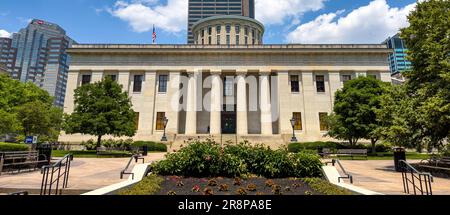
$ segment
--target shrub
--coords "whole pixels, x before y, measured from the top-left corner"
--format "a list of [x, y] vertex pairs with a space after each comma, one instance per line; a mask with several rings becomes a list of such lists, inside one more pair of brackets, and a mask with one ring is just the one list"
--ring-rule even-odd
[[[344, 143], [332, 142], [307, 142], [303, 143], [292, 143], [288, 145], [288, 151], [291, 152], [295, 153], [302, 152], [314, 153], [321, 152], [324, 148], [328, 148], [333, 150], [342, 149], [368, 149], [368, 153], [372, 153], [372, 147], [369, 143], [368, 145], [359, 144], [352, 146], [349, 145]], [[381, 143], [376, 145], [376, 151], [379, 152], [390, 152], [392, 147], [390, 144], [386, 143]]]
[[136, 141], [131, 144], [131, 146], [136, 147], [140, 147], [147, 146], [149, 151], [166, 152], [167, 152], [167, 146], [163, 143], [159, 143], [148, 141]]
[[87, 151], [88, 150], [96, 150], [96, 146], [97, 146], [93, 139], [91, 139], [87, 141], [85, 142], [86, 141], [82, 141], [81, 145], [85, 147]]
[[321, 163], [318, 155], [304, 153], [290, 154], [286, 149], [272, 150], [266, 147], [260, 146], [252, 146], [248, 143], [244, 143], [236, 145], [229, 145], [223, 148], [213, 141], [209, 140], [205, 142], [195, 142], [183, 148], [178, 153], [172, 153], [167, 155], [165, 160], [153, 164], [153, 170], [158, 173], [164, 175], [175, 175], [191, 177], [212, 177], [216, 176], [237, 177], [253, 174], [269, 178], [300, 177], [318, 177], [322, 176], [321, 169]]
[[7, 143], [0, 142], [0, 151], [6, 152], [13, 151], [27, 151], [29, 150], [29, 146], [25, 144]]
[[117, 194], [121, 195], [151, 195], [158, 192], [161, 188], [161, 184], [164, 180], [163, 178], [153, 174], [151, 174], [143, 179], [142, 181], [138, 183], [134, 186], [130, 188], [122, 190]]

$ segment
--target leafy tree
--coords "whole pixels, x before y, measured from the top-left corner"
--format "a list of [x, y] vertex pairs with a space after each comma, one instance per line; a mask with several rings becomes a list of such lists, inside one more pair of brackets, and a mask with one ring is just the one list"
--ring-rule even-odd
[[103, 81], [92, 84], [86, 84], [76, 89], [74, 97], [75, 101], [75, 108], [73, 114], [65, 116], [64, 125], [64, 129], [66, 133], [71, 134], [77, 133], [94, 135], [97, 136], [97, 147], [101, 146], [101, 138], [106, 135], [121, 136], [132, 136], [136, 133], [135, 120], [135, 113], [132, 108], [132, 104], [127, 92], [122, 92], [122, 86], [115, 82], [111, 78], [107, 77]]
[[346, 82], [343, 89], [337, 91], [335, 95], [334, 113], [329, 116], [327, 120], [329, 127], [328, 135], [338, 139], [348, 140], [352, 146], [356, 144], [359, 139], [370, 139], [372, 143], [373, 151], [375, 151], [375, 145], [381, 136], [379, 132], [380, 123], [376, 117], [376, 112], [380, 107], [380, 97], [385, 90], [386, 84], [376, 79], [368, 77], [359, 77], [359, 78]]
[[45, 90], [41, 89], [31, 82], [23, 83], [12, 79], [5, 75], [0, 75], [0, 133], [21, 133], [25, 135], [38, 135], [40, 140], [47, 140], [52, 141], [57, 139], [61, 122], [62, 114], [62, 110], [52, 105], [54, 99]]
[[[405, 126], [401, 129], [414, 129], [414, 136], [417, 136], [416, 145], [427, 144], [429, 148], [442, 145], [443, 141], [450, 136], [450, 27], [449, 23], [450, 19], [450, 1], [446, 0], [431, 0], [418, 3], [416, 9], [408, 17], [410, 26], [401, 30], [401, 36], [409, 50], [408, 57], [412, 64], [412, 70], [405, 72], [404, 74], [407, 80], [404, 96], [401, 102], [403, 111], [407, 113], [402, 120], [412, 127]], [[406, 124], [399, 122], [394, 123], [394, 126], [402, 126]], [[402, 142], [400, 134], [397, 141]]]

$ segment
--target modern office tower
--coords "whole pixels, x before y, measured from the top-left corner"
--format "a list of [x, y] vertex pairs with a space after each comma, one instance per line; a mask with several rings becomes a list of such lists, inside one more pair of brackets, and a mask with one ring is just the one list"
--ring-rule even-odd
[[14, 68], [11, 74], [12, 78], [25, 82], [30, 81], [49, 92], [49, 94], [55, 98], [54, 104], [63, 108], [66, 87], [68, 68], [70, 61], [69, 57], [65, 51], [75, 42], [67, 36], [65, 31], [58, 25], [41, 20], [34, 19], [26, 28], [21, 29], [18, 33], [14, 33], [12, 39], [12, 47], [17, 50], [17, 55]]
[[0, 38], [0, 63], [3, 67], [3, 70], [5, 70], [10, 73], [13, 71], [15, 65], [16, 57], [16, 49], [12, 47], [12, 39], [8, 38]]
[[402, 73], [403, 71], [411, 69], [411, 62], [410, 62], [406, 59], [407, 53], [407, 48], [404, 43], [404, 41], [400, 38], [398, 34], [397, 34], [392, 37], [388, 38], [384, 43], [387, 44], [388, 48], [393, 49], [393, 53], [389, 54], [388, 61], [390, 66], [391, 74], [394, 75]]
[[234, 15], [250, 17], [251, 18], [255, 18], [255, 5], [254, 0], [189, 0], [188, 19], [188, 44], [194, 44], [194, 39], [192, 31], [192, 25], [201, 19], [206, 18], [213, 16], [220, 15]]

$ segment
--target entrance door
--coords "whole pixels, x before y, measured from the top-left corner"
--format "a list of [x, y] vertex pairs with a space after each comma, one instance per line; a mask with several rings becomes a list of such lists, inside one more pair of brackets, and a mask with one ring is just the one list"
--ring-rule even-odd
[[221, 116], [222, 129], [222, 133], [225, 134], [236, 134], [236, 112], [234, 111], [225, 111], [227, 110], [225, 106]]

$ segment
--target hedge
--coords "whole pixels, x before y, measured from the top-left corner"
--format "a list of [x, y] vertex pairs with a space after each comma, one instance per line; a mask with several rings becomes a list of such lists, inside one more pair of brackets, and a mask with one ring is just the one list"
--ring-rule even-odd
[[132, 145], [134, 147], [141, 147], [146, 146], [148, 147], [148, 151], [165, 152], [167, 152], [167, 146], [163, 143], [159, 143], [148, 141], [135, 141], [137, 142], [133, 142]]
[[[328, 148], [333, 150], [342, 149], [368, 149], [368, 153], [371, 153], [372, 149], [372, 145], [364, 145], [360, 144], [353, 146], [347, 145], [349, 144], [334, 142], [307, 142], [303, 143], [292, 143], [288, 145], [288, 151], [291, 152], [298, 153], [296, 152], [315, 150], [320, 151], [324, 148]], [[392, 147], [388, 144], [376, 144], [376, 152], [390, 152]]]
[[8, 143], [0, 142], [0, 151], [6, 152], [7, 151], [27, 151], [29, 150], [29, 146], [24, 144]]

